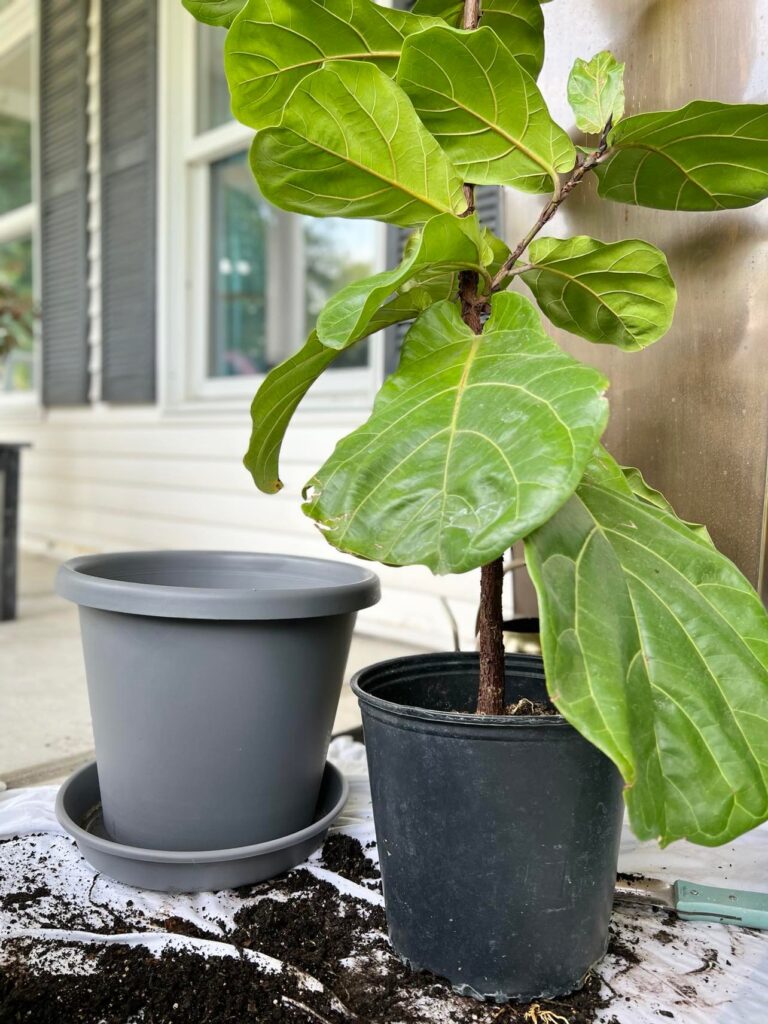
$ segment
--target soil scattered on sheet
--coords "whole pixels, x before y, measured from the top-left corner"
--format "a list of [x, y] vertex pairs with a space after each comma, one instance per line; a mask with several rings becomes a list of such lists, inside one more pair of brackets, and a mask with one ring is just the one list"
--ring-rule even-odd
[[366, 856], [360, 842], [350, 836], [340, 833], [328, 837], [323, 846], [321, 861], [322, 866], [358, 884], [362, 884], [367, 881], [379, 879], [380, 873], [379, 869], [370, 858]]
[[[77, 929], [106, 934], [152, 930], [230, 944], [233, 957], [204, 956], [192, 950], [168, 948], [158, 956], [141, 946], [70, 943], [39, 939], [9, 939], [0, 953], [0, 1024], [170, 1024], [257, 1024], [276, 1021], [309, 1024], [532, 1024], [551, 1021], [570, 1024], [615, 1024], [599, 970], [576, 994], [560, 1000], [499, 1007], [456, 995], [444, 979], [411, 969], [397, 958], [388, 942], [383, 907], [339, 892], [335, 886], [302, 867], [278, 879], [236, 891], [242, 901], [229, 925], [211, 917], [211, 932], [179, 916], [148, 916], [129, 899], [119, 911], [98, 901], [98, 877], [78, 901], [61, 898], [55, 891], [60, 859], [45, 857], [0, 902], [19, 927]], [[377, 886], [378, 868], [357, 839], [337, 834], [327, 840], [320, 858], [322, 866], [360, 885]], [[608, 960], [622, 974], [640, 962], [637, 937], [631, 929], [613, 927]], [[270, 972], [247, 957], [254, 950], [284, 962], [284, 972]], [[716, 963], [708, 956], [703, 971]]]

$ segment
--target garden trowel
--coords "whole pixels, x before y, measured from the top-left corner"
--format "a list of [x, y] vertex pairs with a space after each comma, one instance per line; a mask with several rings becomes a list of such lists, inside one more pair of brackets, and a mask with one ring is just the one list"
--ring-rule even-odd
[[690, 881], [678, 880], [670, 884], [659, 879], [650, 878], [626, 879], [621, 878], [617, 880], [614, 896], [615, 902], [640, 904], [663, 908], [672, 912], [682, 919], [706, 921], [758, 929], [768, 929], [768, 893], [701, 885]]

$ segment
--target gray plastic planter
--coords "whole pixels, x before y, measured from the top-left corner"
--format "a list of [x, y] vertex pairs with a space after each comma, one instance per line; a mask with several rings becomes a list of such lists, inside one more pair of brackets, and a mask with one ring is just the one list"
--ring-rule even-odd
[[59, 569], [56, 592], [79, 605], [81, 627], [105, 829], [116, 843], [157, 850], [219, 850], [268, 842], [304, 829], [313, 821], [356, 613], [379, 600], [379, 579], [368, 569], [350, 564], [288, 556], [229, 552], [163, 551], [90, 556], [73, 559]]

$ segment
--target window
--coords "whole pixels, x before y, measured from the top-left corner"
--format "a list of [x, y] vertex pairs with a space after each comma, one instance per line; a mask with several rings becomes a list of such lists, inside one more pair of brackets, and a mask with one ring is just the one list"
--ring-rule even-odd
[[33, 203], [33, 129], [35, 117], [32, 59], [32, 5], [25, 0], [15, 0], [0, 9], [0, 305], [0, 394], [32, 392], [35, 384], [34, 347], [32, 322], [35, 207]]
[[[187, 171], [191, 185], [190, 226], [191, 344], [196, 348], [188, 389], [193, 396], [212, 397], [250, 393], [257, 379], [302, 346], [326, 300], [342, 286], [383, 267], [384, 229], [375, 222], [335, 219], [318, 219], [290, 214], [271, 206], [259, 193], [248, 166], [248, 150], [253, 132], [233, 121], [222, 60], [224, 31], [195, 23], [194, 106], [189, 119], [192, 135], [187, 148]], [[382, 344], [378, 338], [352, 347], [338, 358], [333, 369], [330, 390], [370, 389], [373, 363], [382, 357]]]

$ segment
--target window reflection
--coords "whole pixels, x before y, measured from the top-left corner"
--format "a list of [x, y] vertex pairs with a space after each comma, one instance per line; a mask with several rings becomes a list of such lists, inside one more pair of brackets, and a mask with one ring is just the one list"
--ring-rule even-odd
[[[376, 270], [379, 227], [373, 222], [298, 217], [273, 208], [259, 195], [243, 152], [211, 163], [211, 186], [209, 329], [209, 375], [213, 377], [244, 376], [266, 373], [302, 345], [327, 299], [346, 284]], [[351, 367], [368, 365], [368, 345], [364, 341], [342, 354], [333, 366]]]
[[30, 203], [32, 198], [31, 147], [32, 105], [31, 74], [31, 43], [27, 41], [0, 58], [0, 215]]

